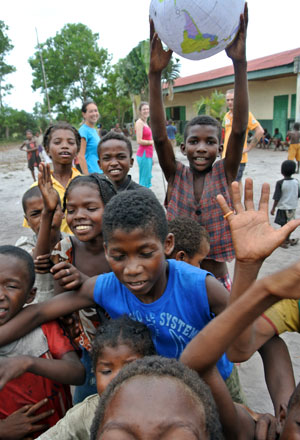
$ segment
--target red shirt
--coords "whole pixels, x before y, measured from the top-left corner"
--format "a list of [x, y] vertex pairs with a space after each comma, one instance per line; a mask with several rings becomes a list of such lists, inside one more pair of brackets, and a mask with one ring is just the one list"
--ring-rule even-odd
[[[43, 424], [48, 424], [50, 427], [56, 424], [58, 420], [62, 418], [66, 412], [72, 405], [72, 400], [69, 386], [55, 382], [47, 378], [30, 373], [26, 373], [21, 376], [8, 382], [0, 392], [0, 419], [3, 419], [25, 405], [30, 404], [34, 404], [47, 397], [49, 400], [35, 415], [53, 409], [55, 410], [54, 414], [40, 422]], [[49, 351], [42, 356], [44, 358], [53, 359], [61, 359], [66, 353], [74, 350], [69, 339], [64, 333], [61, 327], [54, 320], [41, 326], [44, 333], [48, 341]], [[35, 433], [34, 438], [38, 437], [42, 433]]]

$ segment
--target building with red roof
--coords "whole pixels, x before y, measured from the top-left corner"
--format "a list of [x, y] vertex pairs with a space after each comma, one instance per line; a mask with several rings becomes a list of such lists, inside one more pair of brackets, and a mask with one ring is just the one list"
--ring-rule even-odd
[[[249, 61], [247, 70], [250, 104], [250, 108], [252, 112], [260, 122], [262, 126], [272, 133], [277, 126], [284, 136], [286, 132], [295, 120], [296, 116], [300, 114], [300, 75], [299, 71], [300, 59], [300, 47]], [[183, 127], [184, 121], [189, 120], [196, 115], [195, 103], [203, 97], [207, 97], [215, 90], [224, 93], [229, 89], [234, 88], [233, 65], [177, 79], [174, 84], [174, 97], [172, 101], [165, 97], [166, 117], [175, 121]]]

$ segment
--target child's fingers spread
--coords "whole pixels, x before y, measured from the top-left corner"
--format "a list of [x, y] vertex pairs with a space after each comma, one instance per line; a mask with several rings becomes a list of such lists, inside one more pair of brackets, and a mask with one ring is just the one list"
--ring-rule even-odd
[[263, 210], [267, 212], [268, 212], [269, 201], [270, 191], [270, 187], [268, 183], [264, 183], [262, 186], [261, 190], [261, 194], [259, 204], [259, 210]]
[[282, 227], [277, 231], [278, 233], [281, 237], [282, 243], [299, 225], [300, 227], [300, 219], [297, 219], [289, 221], [286, 225], [285, 225]]
[[220, 194], [216, 196], [216, 199], [224, 215], [230, 211], [230, 209], [224, 197]]
[[236, 181], [231, 184], [232, 196], [233, 205], [237, 213], [245, 211], [244, 210], [243, 206], [241, 202], [241, 197], [240, 190], [238, 182], [237, 183]]
[[245, 181], [244, 192], [244, 202], [246, 210], [254, 210], [253, 195], [253, 180], [249, 178], [248, 177]]

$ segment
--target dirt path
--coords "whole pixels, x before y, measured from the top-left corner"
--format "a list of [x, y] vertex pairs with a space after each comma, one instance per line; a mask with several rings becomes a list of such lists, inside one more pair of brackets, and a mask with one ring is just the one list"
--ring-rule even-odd
[[[0, 244], [14, 244], [19, 236], [31, 234], [29, 230], [22, 227], [23, 214], [21, 203], [22, 194], [32, 185], [32, 178], [27, 166], [26, 156], [16, 146], [8, 148], [0, 147]], [[278, 152], [256, 149], [250, 152], [249, 162], [246, 168], [245, 177], [252, 177], [254, 181], [255, 197], [256, 204], [258, 203], [260, 187], [263, 182], [269, 182], [271, 186], [271, 194], [273, 194], [276, 180], [281, 179], [280, 170], [281, 162], [287, 158], [286, 152]], [[272, 406], [265, 387], [260, 356], [255, 354], [251, 359], [238, 367], [240, 375], [250, 406], [257, 411], [267, 411], [272, 412]], [[259, 276], [266, 275], [291, 264], [299, 258], [300, 245], [287, 249], [278, 248], [265, 262]], [[287, 342], [293, 359], [296, 381], [298, 383], [300, 376], [300, 347], [298, 334], [287, 334], [283, 336]], [[155, 155], [153, 171], [153, 190], [162, 203], [164, 199], [166, 185]], [[138, 182], [138, 168], [136, 160], [131, 173], [134, 180]], [[184, 156], [177, 150], [177, 156], [179, 160], [185, 161]], [[300, 236], [300, 231], [293, 234], [294, 237]], [[231, 274], [233, 271], [233, 262], [230, 266]], [[300, 216], [299, 208], [296, 215]], [[269, 221], [273, 222], [274, 217]]]

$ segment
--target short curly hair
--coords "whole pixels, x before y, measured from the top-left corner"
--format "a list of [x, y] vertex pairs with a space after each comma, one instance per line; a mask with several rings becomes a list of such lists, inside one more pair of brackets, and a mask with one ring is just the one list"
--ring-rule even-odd
[[188, 136], [188, 133], [191, 126], [198, 125], [207, 125], [211, 126], [216, 127], [219, 142], [221, 142], [222, 132], [222, 127], [219, 121], [216, 119], [208, 115], [200, 115], [195, 117], [190, 121], [186, 124], [184, 131], [184, 143], [185, 143]]
[[93, 186], [97, 188], [99, 192], [102, 201], [105, 206], [111, 198], [116, 195], [116, 191], [112, 183], [103, 175], [97, 173], [93, 173], [89, 175], [83, 175], [77, 176], [73, 179], [72, 179], [67, 187], [64, 195], [63, 204], [63, 211], [67, 210], [66, 209], [66, 203], [68, 196], [69, 192], [76, 186]]
[[199, 250], [201, 246], [205, 240], [209, 245], [210, 241], [210, 238], [207, 230], [194, 220], [188, 217], [176, 217], [176, 218], [168, 222], [168, 231], [173, 234], [175, 239], [175, 243], [173, 253], [177, 254], [176, 253], [180, 251], [184, 251], [188, 256], [192, 258]]
[[[28, 275], [28, 280], [27, 293], [29, 293], [33, 286], [35, 281], [35, 271], [33, 259], [31, 255], [28, 252], [21, 248], [15, 246], [9, 245], [1, 245], [0, 248], [0, 255], [6, 256], [10, 256], [18, 260], [23, 262], [25, 264], [27, 273]], [[15, 264], [16, 269], [17, 271], [18, 264]]]
[[81, 137], [77, 129], [67, 122], [61, 121], [49, 126], [45, 132], [44, 134], [43, 141], [43, 145], [46, 151], [48, 152], [51, 139], [52, 136], [55, 131], [61, 129], [66, 130], [70, 130], [74, 134], [77, 147], [77, 153], [79, 152], [81, 143]]
[[101, 146], [107, 141], [110, 140], [117, 140], [121, 141], [125, 143], [129, 152], [130, 158], [131, 158], [133, 154], [132, 145], [129, 139], [123, 133], [119, 133], [114, 131], [110, 131], [102, 137], [98, 145], [97, 150], [98, 157], [100, 157]]
[[123, 384], [132, 378], [137, 376], [168, 377], [173, 378], [181, 382], [195, 398], [204, 409], [205, 417], [206, 431], [210, 440], [223, 440], [222, 430], [217, 409], [210, 390], [197, 373], [175, 359], [170, 359], [158, 356], [149, 356], [135, 361], [124, 367], [108, 386], [102, 396], [95, 414], [91, 429], [91, 440], [96, 440], [98, 431], [106, 412], [108, 406], [111, 400]]
[[166, 216], [164, 209], [152, 191], [146, 188], [136, 190], [126, 191], [117, 194], [106, 206], [103, 217], [103, 237], [106, 244], [109, 240], [114, 230], [119, 229], [129, 232], [137, 228], [140, 228], [154, 234], [163, 244], [168, 234], [168, 228]]
[[141, 355], [142, 357], [147, 356], [155, 355], [156, 351], [148, 327], [143, 323], [132, 320], [128, 315], [124, 315], [116, 319], [112, 319], [105, 321], [103, 325], [99, 326], [92, 344], [92, 360], [94, 371], [95, 371], [98, 360], [102, 353], [104, 348], [108, 346], [114, 348], [122, 344], [126, 345], [131, 347], [134, 353]]

